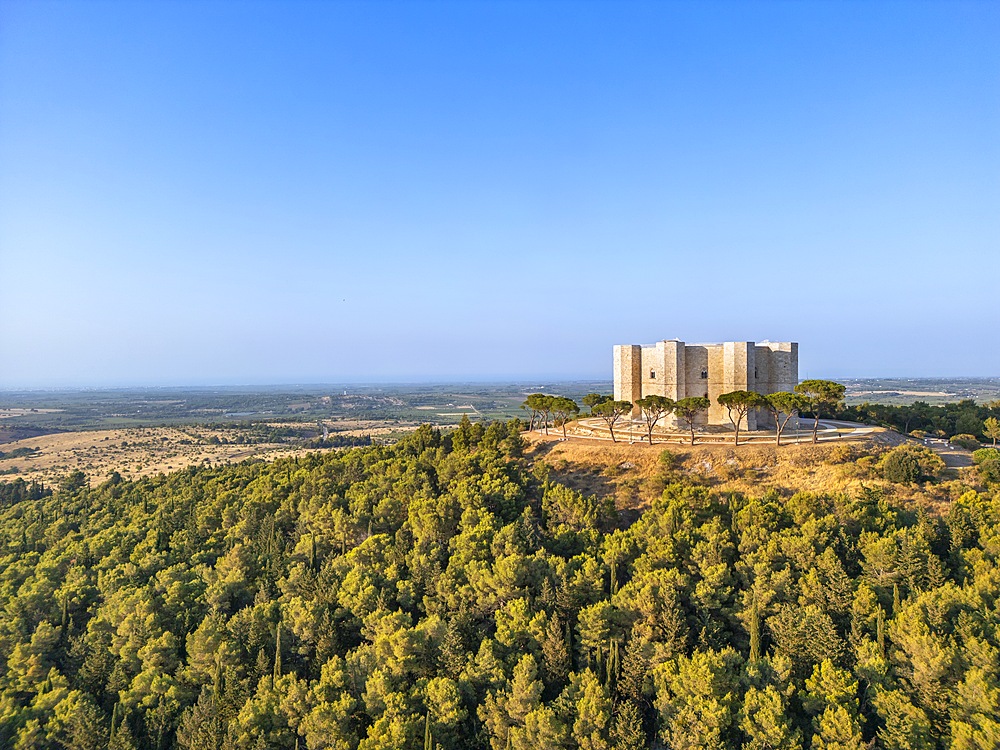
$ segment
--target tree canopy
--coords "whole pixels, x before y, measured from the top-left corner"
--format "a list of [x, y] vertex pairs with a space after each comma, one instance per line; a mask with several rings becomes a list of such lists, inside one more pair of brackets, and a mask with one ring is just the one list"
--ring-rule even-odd
[[743, 390], [738, 390], [732, 392], [721, 394], [716, 398], [719, 404], [727, 409], [728, 416], [734, 428], [735, 436], [734, 443], [738, 445], [741, 426], [746, 419], [749, 411], [767, 407], [767, 401], [762, 395], [755, 392]]
[[552, 480], [544, 464], [524, 457], [520, 422], [463, 425], [449, 434], [424, 426], [399, 442], [227, 467], [198, 467], [132, 481], [117, 477], [92, 487], [78, 477], [55, 488], [0, 485], [0, 747], [145, 750], [442, 748], [446, 750], [677, 748], [992, 748], [1000, 734], [1000, 484], [965, 490], [938, 516], [870, 488], [847, 494], [721, 492], [679, 476], [632, 523], [616, 513], [612, 497], [587, 496]]
[[841, 405], [846, 391], [846, 386], [833, 381], [814, 379], [808, 379], [801, 382], [794, 387], [794, 392], [804, 397], [808, 403], [806, 409], [812, 412], [814, 419], [812, 440], [815, 444], [818, 439], [818, 426], [821, 412], [834, 410]]
[[603, 419], [607, 425], [613, 442], [616, 442], [614, 430], [615, 426], [627, 415], [631, 413], [633, 406], [632, 402], [613, 400], [605, 400], [592, 407], [592, 413], [597, 416]]
[[690, 440], [692, 447], [695, 443], [695, 424], [699, 415], [705, 412], [710, 408], [711, 404], [710, 400], [706, 397], [688, 397], [677, 401], [674, 405], [673, 411], [682, 422], [687, 425], [690, 432]]
[[643, 419], [647, 427], [647, 433], [649, 444], [653, 444], [652, 432], [657, 423], [672, 412], [674, 408], [674, 401], [668, 397], [654, 394], [638, 399], [634, 404], [640, 408]]

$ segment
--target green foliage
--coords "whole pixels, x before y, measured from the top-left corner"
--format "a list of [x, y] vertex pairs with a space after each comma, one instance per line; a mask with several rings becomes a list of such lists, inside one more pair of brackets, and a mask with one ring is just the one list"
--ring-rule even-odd
[[977, 466], [977, 472], [982, 481], [987, 484], [1000, 484], [1000, 459], [988, 459], [980, 462]]
[[910, 444], [903, 444], [889, 451], [881, 461], [881, 469], [884, 477], [887, 481], [903, 483], [918, 482], [936, 478], [944, 468], [944, 461], [927, 447]]
[[767, 407], [767, 401], [765, 397], [755, 392], [742, 390], [721, 394], [717, 398], [719, 405], [725, 407], [735, 432], [735, 443], [739, 445], [739, 432], [744, 421], [751, 410]]
[[932, 406], [925, 402], [917, 401], [911, 404], [897, 406], [864, 403], [839, 409], [827, 415], [838, 418], [889, 427], [903, 433], [920, 430], [928, 434], [935, 434], [945, 437], [963, 433], [975, 435], [983, 434], [990, 437], [986, 432], [988, 419], [1000, 417], [1000, 401], [983, 404], [967, 399], [962, 401]]
[[604, 402], [613, 400], [613, 396], [594, 393], [587, 393], [582, 399], [583, 404], [589, 408], [590, 408], [592, 415], [594, 412], [594, 407]]
[[695, 437], [694, 428], [697, 417], [710, 408], [711, 403], [708, 397], [702, 397], [690, 397], [679, 400], [674, 405], [673, 411], [682, 422], [689, 428], [691, 437], [691, 445], [695, 445]]
[[994, 746], [1000, 729], [1000, 494], [970, 490], [952, 502], [944, 519], [893, 504], [890, 496], [867, 490], [852, 496], [776, 493], [747, 497], [675, 481], [626, 529], [608, 499], [587, 496], [551, 481], [520, 454], [519, 423], [478, 425], [466, 420], [451, 434], [424, 427], [394, 445], [182, 472], [92, 487], [71, 480], [54, 492], [13, 483], [0, 489], [0, 747], [147, 750], [244, 748], [374, 750], [385, 748], [627, 750], [656, 746], [679, 748], [978, 748]]
[[1000, 449], [992, 448], [981, 448], [973, 451], [972, 456], [973, 462], [978, 465], [979, 465], [987, 461], [993, 461], [1000, 460]]
[[989, 416], [984, 422], [983, 432], [984, 436], [992, 440], [992, 443], [995, 448], [998, 439], [1000, 439], [1000, 420], [993, 416]]
[[632, 403], [627, 401], [605, 400], [593, 406], [591, 410], [593, 414], [602, 418], [608, 426], [613, 442], [615, 442], [614, 428], [626, 415], [630, 413], [633, 407]]
[[980, 442], [973, 434], [961, 433], [952, 436], [949, 440], [950, 443], [966, 450], [974, 451], [980, 447]]
[[923, 477], [917, 457], [910, 452], [904, 452], [896, 450], [887, 455], [882, 464], [883, 476], [887, 481], [903, 483], [917, 482]]
[[663, 396], [652, 394], [639, 399], [634, 404], [640, 408], [642, 416], [647, 426], [647, 432], [649, 444], [653, 445], [652, 432], [658, 422], [673, 411], [675, 405], [673, 400]]

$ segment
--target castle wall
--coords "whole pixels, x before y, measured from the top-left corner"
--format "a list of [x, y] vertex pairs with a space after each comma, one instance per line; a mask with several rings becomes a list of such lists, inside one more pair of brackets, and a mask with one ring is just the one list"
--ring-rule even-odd
[[637, 345], [615, 345], [614, 350], [614, 399], [634, 402], [642, 397], [641, 382], [641, 353], [642, 347]]
[[[756, 347], [754, 342], [727, 342], [722, 345], [724, 350], [723, 373], [723, 386], [722, 393], [728, 393], [739, 390], [756, 391], [757, 386], [756, 359]], [[741, 422], [741, 429], [756, 429], [756, 412], [751, 410]], [[719, 418], [715, 423], [731, 423], [727, 409], [717, 404]]]
[[727, 420], [726, 410], [717, 403], [718, 396], [725, 392], [725, 350], [723, 345], [706, 346], [708, 354], [708, 366], [707, 393], [694, 395], [707, 395], [710, 401], [710, 408], [704, 416], [704, 424], [721, 424]]
[[[798, 345], [793, 342], [728, 342], [720, 344], [686, 344], [678, 340], [659, 341], [652, 346], [622, 345], [614, 346], [614, 398], [634, 403], [645, 395], [656, 394], [668, 397], [676, 401], [688, 397], [707, 396], [711, 403], [709, 411], [698, 421], [702, 423], [731, 425], [727, 410], [716, 402], [719, 395], [737, 390], [749, 390], [764, 394], [793, 390], [798, 381]], [[767, 412], [750, 413], [742, 425], [742, 429], [753, 429], [774, 424]], [[677, 427], [677, 418], [669, 417], [668, 425]], [[633, 418], [639, 418], [640, 411], [637, 406], [633, 412]]]

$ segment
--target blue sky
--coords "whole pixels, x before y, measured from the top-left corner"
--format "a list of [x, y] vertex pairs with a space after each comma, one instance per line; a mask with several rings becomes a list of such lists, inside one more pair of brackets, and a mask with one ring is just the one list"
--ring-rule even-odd
[[612, 344], [768, 338], [800, 341], [802, 377], [998, 375], [1000, 367], [1000, 3], [739, 2], [15, 2], [0, 0], [0, 387], [610, 377]]

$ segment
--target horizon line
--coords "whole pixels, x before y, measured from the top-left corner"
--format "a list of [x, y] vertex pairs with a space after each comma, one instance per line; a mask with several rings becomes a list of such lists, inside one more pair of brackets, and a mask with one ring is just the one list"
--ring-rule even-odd
[[[0, 393], [37, 392], [63, 392], [108, 390], [112, 391], [129, 390], [204, 389], [227, 388], [285, 388], [370, 387], [391, 386], [395, 387], [414, 386], [475, 385], [514, 385], [538, 383], [612, 383], [614, 378], [556, 377], [513, 377], [509, 378], [483, 378], [372, 380], [249, 382], [197, 382], [111, 384], [42, 385], [0, 386]], [[827, 379], [851, 381], [868, 380], [935, 380], [939, 381], [956, 380], [1000, 380], [1000, 375], [967, 375], [925, 376], [909, 374], [905, 375], [877, 376], [858, 375], [833, 377]], [[800, 378], [800, 381], [814, 378]]]

